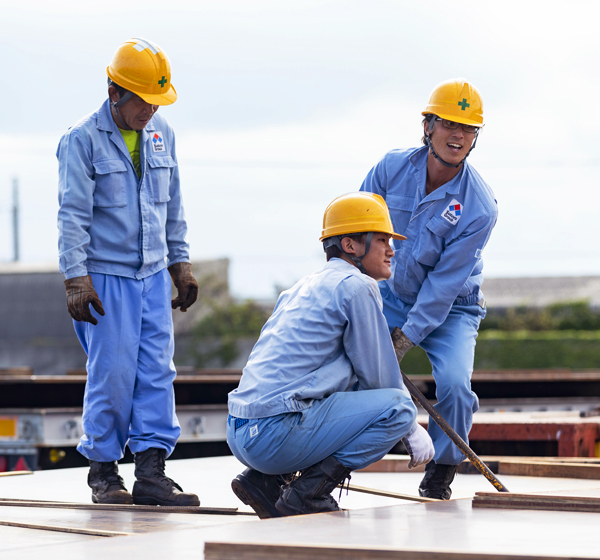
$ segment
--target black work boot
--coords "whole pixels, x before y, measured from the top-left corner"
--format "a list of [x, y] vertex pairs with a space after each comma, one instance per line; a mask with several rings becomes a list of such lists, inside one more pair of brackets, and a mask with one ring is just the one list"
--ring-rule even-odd
[[324, 512], [339, 511], [338, 504], [330, 494], [338, 485], [342, 481], [350, 477], [351, 469], [346, 467], [334, 457], [331, 456], [303, 471], [299, 478], [295, 479], [283, 488], [282, 495], [276, 503], [277, 510], [284, 516], [288, 516]]
[[276, 509], [275, 504], [279, 498], [281, 493], [281, 488], [286, 482], [285, 475], [268, 475], [251, 468], [247, 468], [232, 481], [231, 485], [233, 491], [240, 500], [245, 504], [251, 506], [261, 519], [276, 517], [280, 517], [283, 515]]
[[437, 464], [432, 460], [425, 466], [425, 475], [420, 484], [419, 489], [420, 496], [430, 498], [445, 500], [449, 500], [452, 493], [450, 486], [457, 472], [458, 465], [451, 465]]
[[199, 506], [200, 502], [197, 495], [190, 493], [184, 493], [179, 485], [165, 475], [165, 466], [166, 450], [152, 448], [134, 455], [136, 481], [133, 487], [132, 495], [134, 504], [143, 505], [182, 506]]
[[123, 480], [118, 473], [118, 465], [116, 461], [110, 462], [104, 462], [90, 461], [90, 470], [88, 476], [88, 484], [92, 490], [92, 500], [94, 503], [107, 504], [133, 504], [132, 495], [127, 491]]

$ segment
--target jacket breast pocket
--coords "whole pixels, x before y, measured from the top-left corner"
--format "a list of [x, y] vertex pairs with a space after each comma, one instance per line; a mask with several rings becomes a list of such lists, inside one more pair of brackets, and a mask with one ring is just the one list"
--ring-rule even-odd
[[395, 233], [405, 234], [412, 215], [415, 202], [415, 198], [402, 195], [387, 194], [386, 199], [386, 203], [388, 207], [394, 228]]
[[126, 189], [127, 185], [127, 167], [125, 163], [117, 158], [112, 160], [104, 160], [93, 162], [95, 177], [94, 206], [107, 208], [116, 207], [125, 207], [127, 204]]
[[164, 203], [170, 201], [170, 189], [171, 175], [176, 164], [174, 160], [169, 156], [151, 157], [147, 158], [149, 169], [148, 169], [150, 192], [154, 203]]
[[414, 255], [417, 261], [427, 266], [434, 267], [439, 260], [441, 255], [445, 248], [447, 240], [451, 234], [455, 226], [438, 216], [434, 216], [427, 223], [425, 228], [421, 231]]

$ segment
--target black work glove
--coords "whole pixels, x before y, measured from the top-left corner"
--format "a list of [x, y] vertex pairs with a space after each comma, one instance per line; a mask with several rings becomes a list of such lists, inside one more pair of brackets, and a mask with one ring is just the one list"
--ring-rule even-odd
[[98, 321], [91, 313], [89, 306], [91, 304], [97, 313], [104, 317], [105, 313], [102, 304], [93, 286], [91, 276], [87, 275], [66, 280], [64, 283], [66, 287], [67, 303], [68, 312], [74, 320], [88, 322], [96, 326]]
[[405, 355], [414, 345], [402, 331], [402, 330], [397, 327], [392, 330], [391, 336], [398, 362], [399, 364]]
[[198, 284], [192, 273], [191, 267], [191, 263], [183, 262], [172, 264], [168, 269], [173, 282], [178, 292], [178, 296], [171, 301], [173, 310], [180, 306], [182, 312], [184, 312], [196, 301], [198, 294]]

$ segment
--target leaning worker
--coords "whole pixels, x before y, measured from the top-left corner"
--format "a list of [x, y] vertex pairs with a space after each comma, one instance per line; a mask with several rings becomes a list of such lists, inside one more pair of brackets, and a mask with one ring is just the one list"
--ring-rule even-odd
[[[431, 363], [436, 384], [437, 410], [466, 442], [474, 414], [478, 409], [478, 397], [470, 390], [478, 325], [485, 315], [485, 301], [481, 290], [483, 265], [481, 255], [497, 220], [497, 205], [492, 191], [466, 159], [473, 148], [483, 125], [482, 97], [474, 86], [461, 78], [444, 82], [435, 87], [423, 115], [423, 147], [390, 151], [368, 174], [360, 190], [380, 194], [388, 204], [395, 231], [407, 236], [406, 242], [396, 245], [391, 277], [380, 284], [384, 314], [391, 330], [398, 328], [393, 335], [399, 359], [416, 344], [424, 349]], [[428, 430], [435, 447], [435, 459], [428, 464], [419, 489], [421, 496], [448, 500], [451, 495], [450, 485], [464, 456], [435, 422], [429, 422]]]
[[[157, 505], [200, 505], [197, 495], [183, 492], [177, 484], [164, 475], [165, 459], [172, 453], [181, 431], [175, 412], [173, 383], [176, 373], [173, 362], [174, 339], [171, 307], [186, 311], [196, 300], [199, 285], [192, 276], [173, 131], [165, 119], [155, 113], [159, 106], [172, 104], [178, 97], [171, 83], [170, 61], [160, 47], [145, 39], [132, 39], [119, 46], [108, 68], [108, 98], [97, 111], [83, 118], [61, 138], [57, 153], [59, 164], [59, 236], [60, 270], [65, 277], [67, 304], [78, 337], [88, 357], [83, 417], [83, 435], [76, 449], [90, 461], [89, 484], [94, 502]], [[117, 461], [123, 457], [126, 444], [134, 455], [136, 480], [130, 495], [118, 473]], [[179, 293], [171, 303], [171, 278]]]
[[[379, 195], [354, 193], [336, 198], [325, 211], [321, 238], [328, 262], [322, 270], [306, 277], [280, 295], [272, 315], [265, 325], [244, 369], [239, 387], [229, 394], [228, 443], [234, 455], [248, 468], [232, 481], [233, 492], [262, 518], [334, 511], [340, 509], [330, 494], [354, 470], [363, 468], [380, 459], [401, 439], [411, 456], [410, 467], [427, 462], [433, 457], [432, 443], [426, 431], [416, 423], [416, 409], [404, 387], [385, 319], [381, 310], [381, 298], [376, 281], [390, 277], [390, 260], [394, 254], [389, 239], [406, 239], [394, 232], [385, 203]], [[290, 476], [300, 470], [300, 477]]]

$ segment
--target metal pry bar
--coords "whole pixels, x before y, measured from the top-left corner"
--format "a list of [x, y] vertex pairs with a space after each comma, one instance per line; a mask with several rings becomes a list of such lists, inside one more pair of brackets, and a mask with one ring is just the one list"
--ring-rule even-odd
[[[438, 412], [434, 408], [420, 391], [401, 370], [402, 377], [405, 384], [414, 399], [426, 410], [429, 415], [440, 427], [448, 436], [452, 441], [466, 456], [483, 476], [500, 492], [509, 492], [509, 491], [467, 444]], [[399, 330], [396, 326], [392, 332], [392, 341], [399, 336], [400, 328]]]

